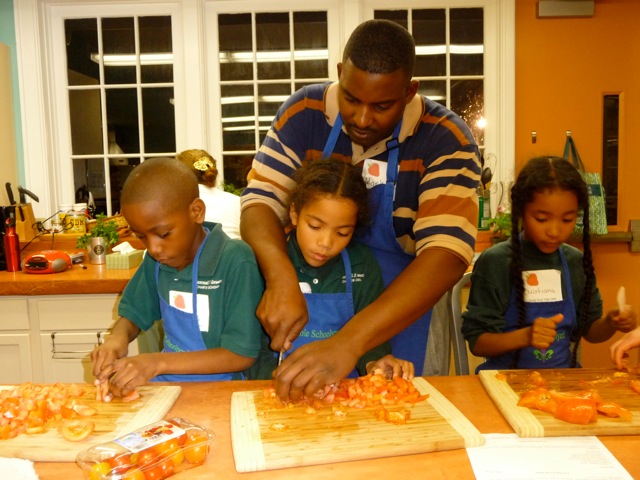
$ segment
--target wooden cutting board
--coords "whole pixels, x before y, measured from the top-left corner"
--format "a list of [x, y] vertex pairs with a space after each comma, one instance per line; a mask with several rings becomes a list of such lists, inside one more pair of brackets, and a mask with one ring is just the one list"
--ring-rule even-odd
[[108, 403], [95, 401], [94, 387], [90, 385], [83, 399], [84, 403], [97, 409], [98, 413], [91, 418], [95, 423], [95, 431], [86, 439], [79, 442], [71, 442], [64, 440], [55, 428], [42, 434], [30, 435], [20, 435], [10, 440], [0, 440], [0, 457], [15, 457], [39, 461], [75, 462], [77, 453], [97, 444], [108, 442], [125, 434], [150, 424], [163, 418], [177, 399], [181, 391], [181, 386], [157, 386], [149, 385], [136, 388], [142, 397], [129, 403], [116, 399]]
[[[558, 420], [550, 414], [517, 405], [521, 393], [532, 388], [527, 382], [527, 378], [534, 370], [486, 370], [479, 373], [481, 382], [494, 402], [517, 434], [521, 437], [606, 435], [640, 435], [640, 395], [632, 390], [628, 385], [628, 380], [640, 378], [639, 374], [625, 377], [614, 377], [615, 369], [589, 369], [577, 368], [568, 369], [537, 370], [549, 383], [547, 388], [564, 392], [596, 389], [604, 400], [616, 402], [633, 413], [632, 421], [625, 421], [615, 418], [609, 418], [599, 414], [597, 422], [587, 425], [577, 425]], [[506, 381], [495, 378], [498, 373], [506, 375]]]
[[[373, 408], [361, 409], [348, 409], [346, 417], [333, 416], [330, 405], [314, 414], [305, 413], [305, 406], [291, 406], [284, 408], [273, 408], [273, 402], [264, 401], [262, 391], [234, 392], [231, 401], [231, 429], [232, 445], [237, 472], [246, 472], [348, 461], [471, 447], [484, 444], [484, 437], [447, 399], [423, 378], [415, 378], [413, 382], [422, 394], [430, 394], [429, 399], [411, 406], [411, 419], [404, 425], [395, 425], [375, 418]], [[274, 432], [270, 427], [275, 423], [286, 424], [287, 430]]]

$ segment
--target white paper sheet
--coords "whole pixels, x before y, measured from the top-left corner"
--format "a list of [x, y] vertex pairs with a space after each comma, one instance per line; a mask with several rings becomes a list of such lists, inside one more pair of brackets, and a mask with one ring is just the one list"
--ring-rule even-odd
[[468, 448], [467, 453], [477, 480], [559, 480], [568, 479], [595, 480], [634, 480], [605, 446], [594, 436], [527, 438], [521, 438], [514, 434], [485, 434], [486, 444], [480, 447]]

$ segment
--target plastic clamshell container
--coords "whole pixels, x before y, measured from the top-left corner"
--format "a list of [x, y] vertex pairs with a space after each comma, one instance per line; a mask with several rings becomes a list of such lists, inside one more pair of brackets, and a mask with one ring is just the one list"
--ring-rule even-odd
[[[109, 442], [96, 445], [77, 454], [76, 461], [83, 471], [87, 480], [124, 480], [128, 478], [166, 478], [204, 463], [209, 455], [215, 435], [212, 431], [178, 417], [174, 417], [156, 422]], [[156, 475], [151, 474], [152, 469]]]

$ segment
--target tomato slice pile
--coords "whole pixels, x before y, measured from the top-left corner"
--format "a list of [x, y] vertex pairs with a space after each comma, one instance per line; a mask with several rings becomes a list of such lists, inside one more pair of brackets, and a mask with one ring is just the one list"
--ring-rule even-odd
[[46, 385], [39, 385], [31, 383], [26, 383], [7, 390], [0, 390], [0, 439], [4, 440], [16, 437], [21, 434], [33, 434], [42, 433], [52, 426], [51, 423], [64, 419], [77, 418], [79, 414], [74, 407], [85, 415], [90, 412], [78, 400], [85, 392], [83, 387], [75, 384], [67, 385], [60, 384]]
[[596, 389], [592, 389], [575, 392], [560, 392], [556, 390], [546, 388], [547, 381], [537, 372], [533, 372], [529, 378], [529, 383], [534, 387], [522, 393], [517, 405], [542, 411], [551, 414], [556, 418], [568, 423], [585, 425], [596, 422], [599, 414], [614, 418], [619, 418], [624, 421], [632, 421], [632, 414], [629, 410], [614, 402], [604, 400]]
[[406, 380], [401, 377], [396, 377], [391, 380], [380, 374], [370, 374], [356, 379], [343, 379], [338, 385], [334, 392], [332, 401], [338, 402], [342, 405], [354, 408], [374, 407], [381, 405], [389, 406], [418, 403], [428, 398], [428, 395], [421, 395], [411, 381]]

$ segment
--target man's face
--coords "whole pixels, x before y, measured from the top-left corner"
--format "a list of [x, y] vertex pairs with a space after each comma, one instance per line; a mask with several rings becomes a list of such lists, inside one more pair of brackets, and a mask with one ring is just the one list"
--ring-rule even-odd
[[338, 64], [339, 87], [338, 98], [339, 108], [347, 133], [353, 142], [362, 146], [365, 150], [390, 135], [395, 127], [402, 117], [405, 107], [412, 99], [417, 92], [418, 82], [407, 79], [405, 73], [401, 70], [386, 74], [372, 74], [359, 69], [349, 61]]

